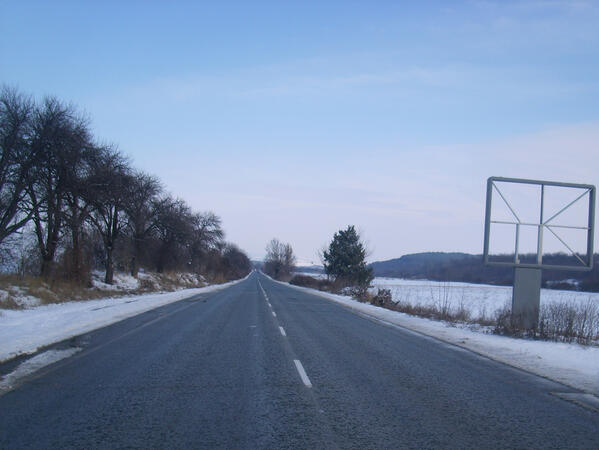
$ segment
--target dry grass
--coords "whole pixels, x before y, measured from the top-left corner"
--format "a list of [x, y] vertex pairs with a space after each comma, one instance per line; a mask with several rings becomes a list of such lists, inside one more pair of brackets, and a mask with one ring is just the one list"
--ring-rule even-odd
[[8, 293], [8, 297], [1, 302], [1, 307], [5, 309], [21, 309], [23, 307], [17, 299], [24, 296], [36, 297], [42, 305], [46, 304], [61, 303], [68, 301], [94, 299], [106, 296], [106, 292], [94, 289], [87, 288], [71, 281], [61, 280], [51, 280], [47, 281], [40, 277], [8, 275], [0, 275], [0, 290], [4, 291]]
[[1, 305], [3, 309], [11, 309], [13, 310], [22, 309], [21, 305], [18, 304], [14, 298], [10, 293], [7, 293], [7, 297], [3, 298], [0, 304]]
[[139, 286], [135, 293], [145, 293], [159, 291], [173, 291], [184, 288], [191, 288], [202, 287], [206, 283], [202, 283], [190, 276], [183, 276], [182, 274], [175, 272], [167, 272], [163, 273], [153, 273], [151, 278], [139, 277]]
[[9, 275], [5, 274], [0, 275], [0, 309], [22, 309], [26, 306], [22, 299], [26, 297], [33, 297], [39, 299], [39, 305], [62, 303], [72, 301], [90, 300], [109, 297], [116, 297], [161, 291], [173, 291], [179, 289], [205, 286], [190, 276], [183, 276], [177, 273], [165, 273], [161, 274], [154, 274], [150, 277], [140, 277], [138, 289], [102, 289], [94, 287], [88, 287], [71, 281], [58, 279], [50, 280], [45, 280], [41, 277]]
[[581, 303], [564, 301], [541, 306], [539, 314], [539, 323], [537, 328], [532, 330], [524, 330], [515, 325], [511, 318], [511, 311], [507, 308], [497, 312], [494, 332], [498, 334], [515, 336], [528, 337], [559, 342], [574, 342], [584, 345], [599, 345], [599, 306], [589, 298], [587, 302]]
[[388, 309], [416, 316], [453, 323], [476, 324], [492, 328], [493, 333], [518, 337], [524, 337], [570, 343], [575, 342], [582, 345], [599, 345], [599, 305], [590, 298], [586, 302], [580, 303], [574, 300], [542, 305], [539, 316], [539, 325], [537, 329], [531, 330], [519, 329], [513, 325], [511, 318], [511, 310], [507, 307], [496, 311], [491, 316], [473, 317], [462, 300], [456, 308], [452, 308], [447, 295], [442, 295], [435, 297], [436, 301], [426, 305], [414, 304], [406, 300], [394, 303], [390, 289], [379, 289], [375, 295], [369, 293], [364, 296], [355, 298], [359, 301], [364, 302]]

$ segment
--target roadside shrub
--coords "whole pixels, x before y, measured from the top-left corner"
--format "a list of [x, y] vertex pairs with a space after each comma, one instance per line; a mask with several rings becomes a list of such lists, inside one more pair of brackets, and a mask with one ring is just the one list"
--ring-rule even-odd
[[495, 334], [519, 337], [526, 335], [526, 331], [522, 329], [517, 326], [518, 321], [512, 321], [511, 313], [511, 309], [506, 305], [504, 308], [497, 310], [495, 314], [495, 324], [493, 329], [493, 333]]
[[292, 276], [294, 277], [289, 281], [290, 284], [298, 286], [311, 288], [329, 292], [334, 293], [340, 293], [341, 289], [340, 286], [336, 283], [327, 279], [320, 279], [313, 277], [305, 275], [298, 275], [300, 274]]
[[378, 288], [377, 293], [372, 297], [371, 304], [378, 306], [384, 307], [391, 310], [394, 305], [392, 298], [392, 294], [390, 289], [386, 289]]
[[308, 276], [304, 275], [294, 275], [289, 282], [289, 283], [293, 285], [317, 289], [319, 288], [319, 280], [313, 277]]
[[359, 286], [349, 286], [343, 289], [343, 293], [347, 293], [353, 298], [363, 303], [372, 303], [373, 296], [369, 293], [367, 287]]
[[599, 340], [599, 306], [589, 298], [587, 302], [583, 303], [577, 303], [561, 302], [547, 305], [541, 307], [539, 322], [539, 337], [556, 341], [573, 342], [577, 342], [581, 344], [588, 345], [594, 341]]
[[496, 312], [495, 326], [493, 332], [497, 334], [519, 337], [526, 337], [570, 343], [574, 342], [584, 345], [599, 345], [599, 307], [590, 297], [586, 303], [580, 303], [563, 301], [540, 306], [539, 323], [536, 330], [525, 330], [518, 327], [512, 319], [510, 308], [506, 307]]

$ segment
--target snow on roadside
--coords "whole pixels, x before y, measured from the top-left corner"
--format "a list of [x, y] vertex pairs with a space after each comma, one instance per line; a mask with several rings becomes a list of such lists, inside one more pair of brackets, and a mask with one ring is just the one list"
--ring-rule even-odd
[[[506, 307], [511, 307], [512, 286], [503, 286], [457, 282], [443, 282], [424, 280], [413, 280], [377, 277], [373, 280], [371, 292], [375, 293], [377, 288], [390, 289], [394, 302], [409, 303], [415, 306], [428, 306], [447, 307], [453, 312], [463, 307], [470, 312], [472, 318], [488, 319], [493, 317], [495, 312]], [[599, 304], [599, 293], [548, 289], [541, 289], [541, 305], [546, 305], [564, 303], [580, 307], [588, 302]]]
[[0, 289], [0, 307], [3, 302], [7, 301], [9, 297], [19, 306], [25, 308], [30, 308], [35, 307], [40, 305], [40, 299], [36, 297], [28, 295], [25, 289], [19, 286], [9, 286], [4, 290]]
[[49, 350], [33, 357], [23, 362], [13, 371], [0, 379], [0, 394], [9, 390], [11, 390], [18, 381], [24, 377], [35, 372], [44, 367], [71, 356], [81, 350], [80, 348], [68, 348], [70, 349], [58, 350]]
[[355, 311], [389, 323], [403, 327], [457, 346], [462, 347], [489, 358], [536, 374], [599, 396], [599, 348], [563, 343], [520, 339], [484, 333], [467, 328], [458, 328], [447, 323], [414, 316], [359, 302], [349, 297], [283, 283], [294, 288], [323, 297], [343, 305]]
[[155, 308], [199, 294], [213, 292], [235, 284], [243, 280], [237, 280], [227, 283], [158, 294], [151, 294], [94, 300], [78, 301], [46, 305], [24, 310], [3, 310], [0, 316], [0, 362], [22, 354], [32, 354], [39, 348], [79, 335]]
[[[392, 300], [397, 303], [409, 303], [414, 306], [446, 308], [454, 312], [463, 308], [469, 312], [472, 319], [488, 320], [493, 318], [496, 311], [511, 307], [512, 286], [505, 286], [459, 282], [444, 282], [425, 280], [417, 280], [383, 277], [376, 277], [372, 282], [371, 293], [375, 294], [379, 288], [391, 290]], [[565, 303], [582, 308], [589, 301], [599, 304], [599, 293], [567, 290], [541, 289], [541, 305]], [[302, 272], [296, 274], [323, 279], [327, 275]]]
[[114, 275], [114, 284], [108, 284], [103, 282], [104, 272], [95, 269], [92, 273], [92, 284], [95, 288], [107, 291], [134, 290], [139, 288], [139, 280], [136, 278], [128, 274], [120, 272], [116, 272]]

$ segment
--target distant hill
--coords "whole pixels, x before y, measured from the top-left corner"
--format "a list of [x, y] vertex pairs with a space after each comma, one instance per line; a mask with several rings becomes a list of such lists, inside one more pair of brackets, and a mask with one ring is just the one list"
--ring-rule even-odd
[[[375, 276], [382, 277], [393, 277], [411, 279], [425, 279], [437, 281], [452, 281], [509, 285], [513, 283], [513, 269], [509, 267], [493, 267], [484, 265], [482, 255], [477, 255], [462, 253], [429, 252], [405, 255], [399, 258], [371, 263]], [[550, 287], [589, 290], [599, 291], [599, 255], [594, 254], [594, 267], [591, 272], [543, 270], [543, 282], [545, 286]], [[549, 264], [573, 264], [574, 260], [572, 256], [558, 253], [544, 255], [544, 261]], [[522, 255], [521, 260], [534, 260], [534, 255]], [[503, 255], [502, 258], [511, 259], [511, 255]]]
[[[324, 273], [324, 266], [320, 265], [309, 262], [300, 261], [296, 263], [296, 267], [295, 272], [299, 272], [312, 273], [319, 274]], [[254, 268], [261, 270], [263, 266], [263, 260], [253, 259], [251, 262]]]
[[321, 274], [324, 273], [324, 267], [321, 265], [308, 265], [304, 266], [296, 266], [296, 272], [311, 273]]
[[427, 252], [427, 253], [408, 254], [401, 257], [384, 261], [374, 262], [369, 266], [373, 269], [376, 276], [386, 277], [395, 277], [399, 276], [407, 278], [416, 277], [436, 271], [441, 267], [453, 262], [468, 259], [478, 259], [475, 255], [460, 253]]

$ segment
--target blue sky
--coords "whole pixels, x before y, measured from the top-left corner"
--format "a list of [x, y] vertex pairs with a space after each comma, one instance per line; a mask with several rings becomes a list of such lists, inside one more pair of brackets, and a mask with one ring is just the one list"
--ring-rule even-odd
[[290, 242], [301, 259], [317, 260], [316, 253], [338, 229], [357, 224], [372, 249], [371, 260], [389, 258], [416, 251], [481, 251], [485, 180], [490, 175], [515, 176], [596, 184], [599, 180], [599, 3], [591, 1], [345, 2], [79, 2], [0, 1], [0, 80], [38, 97], [49, 94], [77, 104], [88, 113], [100, 140], [117, 143], [138, 167], [160, 176], [173, 194], [182, 197], [198, 210], [212, 210], [222, 217], [228, 237], [254, 256], [260, 256], [271, 236]]

